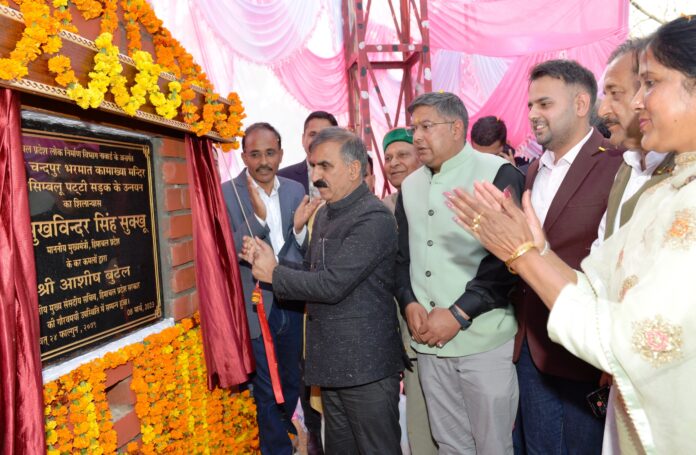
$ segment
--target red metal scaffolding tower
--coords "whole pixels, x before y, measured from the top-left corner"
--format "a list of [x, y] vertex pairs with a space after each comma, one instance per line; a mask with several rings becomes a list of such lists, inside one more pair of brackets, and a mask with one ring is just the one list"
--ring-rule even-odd
[[[428, 22], [427, 15], [427, 0], [387, 0], [399, 43], [366, 43], [366, 33], [372, 5], [372, 0], [343, 0], [342, 10], [348, 89], [349, 125], [363, 140], [369, 150], [373, 150], [379, 164], [379, 168], [384, 180], [382, 195], [390, 191], [383, 168], [383, 153], [374, 136], [371, 124], [371, 115], [384, 115], [389, 130], [398, 126], [400, 119], [405, 118], [406, 125], [410, 121], [408, 115], [403, 116], [402, 113], [414, 98], [417, 91], [430, 92], [432, 88]], [[401, 70], [403, 76], [395, 109], [390, 109], [382, 95], [375, 71]], [[376, 94], [382, 107], [382, 113], [371, 113], [369, 99], [372, 93]], [[414, 22], [422, 40], [418, 43], [414, 42], [412, 35], [412, 26]], [[394, 8], [394, 3], [398, 3], [398, 11]], [[393, 118], [389, 112], [394, 112]]]

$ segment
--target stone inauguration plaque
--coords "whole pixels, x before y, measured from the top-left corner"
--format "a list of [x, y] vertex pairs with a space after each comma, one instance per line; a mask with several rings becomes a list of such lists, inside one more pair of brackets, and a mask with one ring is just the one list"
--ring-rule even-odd
[[28, 119], [24, 113], [22, 142], [27, 175], [39, 301], [41, 358], [44, 362], [53, 361], [161, 319], [162, 311], [154, 192], [153, 187], [151, 145], [142, 135], [114, 134], [115, 129], [102, 128], [111, 134], [100, 134], [100, 128], [77, 122], [71, 127], [56, 128], [66, 120], [44, 115]]

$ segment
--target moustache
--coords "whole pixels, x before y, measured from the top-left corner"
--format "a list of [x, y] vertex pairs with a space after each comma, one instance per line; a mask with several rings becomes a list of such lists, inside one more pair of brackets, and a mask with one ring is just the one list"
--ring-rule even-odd
[[320, 179], [314, 182], [313, 183], [316, 188], [328, 188], [328, 186], [327, 182], [322, 179]]
[[615, 125], [619, 125], [620, 123], [618, 119], [614, 117], [602, 117], [601, 122], [605, 125], [603, 126], [609, 127]]
[[262, 165], [255, 169], [255, 172], [259, 172], [264, 170], [267, 171], [271, 172], [274, 170], [270, 167], [265, 165]]

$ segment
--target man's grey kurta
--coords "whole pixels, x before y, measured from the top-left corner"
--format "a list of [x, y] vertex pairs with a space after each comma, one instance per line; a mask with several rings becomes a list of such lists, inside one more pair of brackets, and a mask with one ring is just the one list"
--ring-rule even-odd
[[403, 370], [402, 349], [393, 297], [395, 260], [397, 249], [397, 231], [394, 217], [379, 199], [363, 184], [342, 200], [322, 207], [316, 215], [309, 248], [300, 270], [288, 264], [277, 266], [273, 274], [273, 288], [279, 298], [308, 301], [307, 338], [305, 380], [307, 384], [329, 387], [352, 387], [376, 381]]

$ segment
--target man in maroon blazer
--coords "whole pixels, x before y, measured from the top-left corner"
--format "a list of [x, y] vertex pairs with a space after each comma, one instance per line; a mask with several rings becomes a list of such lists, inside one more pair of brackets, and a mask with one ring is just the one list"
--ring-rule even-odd
[[[589, 125], [596, 99], [597, 85], [592, 73], [574, 61], [552, 60], [540, 64], [531, 70], [528, 102], [530, 122], [537, 141], [546, 149], [540, 158], [530, 165], [526, 179], [526, 189], [532, 189], [532, 204], [545, 230], [550, 248], [571, 267], [579, 268], [580, 261], [586, 257], [597, 234], [597, 227], [606, 208], [610, 188], [621, 161], [621, 151], [616, 149]], [[601, 454], [604, 420], [593, 415], [585, 396], [599, 388], [600, 372], [551, 341], [546, 328], [549, 312], [537, 295], [523, 283], [518, 290], [515, 300], [519, 328], [516, 338], [515, 353], [520, 391], [519, 419], [516, 428], [517, 442], [523, 444], [529, 454]]]

